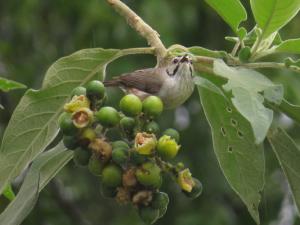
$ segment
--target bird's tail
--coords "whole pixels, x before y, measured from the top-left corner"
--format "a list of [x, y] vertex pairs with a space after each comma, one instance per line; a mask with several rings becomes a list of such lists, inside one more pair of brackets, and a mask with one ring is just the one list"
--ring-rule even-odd
[[114, 79], [112, 80], [108, 80], [103, 82], [106, 87], [120, 86], [118, 85], [120, 85], [120, 81], [118, 79]]

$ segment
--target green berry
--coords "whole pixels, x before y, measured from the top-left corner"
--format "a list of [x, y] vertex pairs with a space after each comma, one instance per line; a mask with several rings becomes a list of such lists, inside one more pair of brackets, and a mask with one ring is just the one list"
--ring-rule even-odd
[[80, 166], [84, 166], [88, 165], [90, 157], [91, 157], [91, 152], [89, 150], [81, 148], [77, 148], [74, 152], [74, 154], [73, 159], [76, 165]]
[[78, 147], [79, 143], [78, 145], [78, 141], [77, 137], [73, 136], [63, 136], [63, 142], [66, 148], [71, 149], [69, 150], [73, 150]]
[[76, 95], [78, 96], [82, 95], [86, 95], [86, 88], [84, 87], [79, 86], [79, 87], [74, 88], [71, 93], [71, 95], [72, 97]]
[[128, 154], [129, 154], [128, 150], [121, 147], [117, 148], [114, 148], [112, 152], [112, 160], [117, 164], [121, 166], [125, 164], [128, 158]]
[[136, 96], [132, 94], [128, 94], [121, 99], [120, 104], [120, 108], [123, 113], [128, 116], [132, 116], [132, 117], [136, 116], [141, 113], [142, 109], [142, 103], [140, 99]]
[[104, 126], [107, 127], [113, 127], [118, 124], [120, 120], [120, 116], [117, 110], [112, 107], [103, 107], [97, 112], [95, 114], [96, 119]]
[[146, 155], [142, 155], [137, 152], [138, 151], [132, 151], [134, 152], [130, 152], [130, 161], [135, 165], [139, 165], [143, 163], [147, 160], [148, 157]]
[[251, 56], [251, 48], [247, 46], [243, 48], [239, 51], [238, 58], [239, 56], [240, 61], [245, 62], [247, 62]]
[[159, 211], [158, 209], [154, 209], [150, 207], [141, 207], [139, 210], [139, 215], [142, 220], [145, 224], [150, 225], [156, 222], [159, 217]]
[[163, 103], [160, 98], [159, 98], [155, 96], [148, 96], [143, 102], [143, 112], [148, 116], [152, 117], [156, 117], [160, 115], [162, 113], [163, 109]]
[[194, 199], [198, 197], [199, 197], [199, 196], [202, 192], [203, 188], [202, 184], [198, 179], [194, 178], [193, 177], [194, 185], [191, 192], [188, 192], [184, 191], [185, 195], [190, 198]]
[[116, 196], [117, 192], [116, 188], [108, 187], [102, 184], [101, 183], [100, 190], [100, 191], [103, 197], [106, 198], [114, 198]]
[[145, 130], [147, 133], [152, 133], [157, 135], [159, 133], [160, 129], [158, 123], [154, 122], [156, 121], [153, 121], [149, 122], [147, 125], [146, 123]]
[[123, 141], [119, 140], [121, 141], [116, 141], [111, 144], [112, 148], [114, 149], [119, 147], [127, 149], [129, 149], [129, 147], [127, 143]]
[[96, 137], [96, 134], [94, 129], [90, 128], [86, 128], [82, 131], [81, 138], [88, 141], [89, 142], [93, 141]]
[[169, 136], [174, 139], [178, 144], [180, 140], [180, 135], [178, 131], [172, 128], [170, 128], [166, 130], [163, 132], [163, 135], [165, 135]]
[[78, 131], [78, 130], [74, 124], [72, 120], [72, 115], [69, 113], [63, 112], [65, 113], [62, 113], [58, 120], [59, 124], [59, 126], [61, 130], [64, 135], [75, 135]]
[[103, 185], [110, 187], [117, 187], [121, 185], [122, 181], [122, 172], [121, 168], [113, 164], [110, 164], [105, 167], [102, 172], [102, 181]]
[[120, 124], [121, 128], [125, 131], [133, 131], [134, 127], [135, 127], [136, 123], [135, 119], [130, 117], [125, 117], [120, 120]]
[[89, 171], [94, 175], [96, 176], [100, 176], [102, 172], [104, 165], [104, 164], [99, 158], [94, 155], [92, 155], [89, 160], [88, 167]]
[[168, 194], [167, 194], [163, 192], [157, 192], [155, 193], [154, 193], [152, 202], [151, 203], [151, 207], [155, 209], [159, 209], [159, 218], [163, 216], [166, 213], [169, 202], [169, 199]]
[[95, 80], [91, 81], [86, 85], [86, 88], [87, 96], [91, 97], [95, 97], [101, 99], [104, 97], [105, 93], [105, 89], [104, 85], [101, 81]]
[[160, 187], [162, 183], [161, 170], [155, 163], [151, 162], [146, 162], [139, 167], [136, 172], [136, 177], [139, 183], [147, 187], [155, 188], [159, 188]]
[[174, 158], [177, 154], [180, 148], [176, 141], [169, 136], [165, 135], [164, 135], [158, 140], [157, 147], [157, 152], [162, 158], [166, 159], [170, 159]]

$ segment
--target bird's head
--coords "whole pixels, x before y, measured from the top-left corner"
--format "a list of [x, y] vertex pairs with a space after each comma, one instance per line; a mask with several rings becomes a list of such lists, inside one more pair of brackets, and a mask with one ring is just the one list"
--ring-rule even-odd
[[193, 67], [191, 58], [186, 54], [182, 56], [177, 56], [172, 59], [170, 63], [167, 67], [166, 71], [169, 76], [174, 77], [188, 76], [192, 76], [193, 71]]

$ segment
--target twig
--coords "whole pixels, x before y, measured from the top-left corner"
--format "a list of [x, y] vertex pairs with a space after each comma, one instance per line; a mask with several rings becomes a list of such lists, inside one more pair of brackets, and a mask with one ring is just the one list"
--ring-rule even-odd
[[90, 225], [90, 223], [84, 218], [83, 217], [77, 205], [65, 196], [65, 192], [63, 187], [60, 182], [56, 179], [53, 179], [50, 184], [50, 189], [51, 187], [53, 197], [61, 208], [69, 217], [73, 222], [73, 224], [84, 225]]
[[122, 2], [119, 0], [107, 0], [107, 1], [120, 15], [124, 17], [129, 25], [134, 29], [143, 37], [147, 40], [150, 46], [155, 48], [155, 52], [157, 57], [159, 61], [165, 57], [166, 57], [167, 53], [167, 51], [165, 47], [161, 41], [159, 37], [159, 34], [154, 30], [146, 23], [134, 12], [126, 5]]

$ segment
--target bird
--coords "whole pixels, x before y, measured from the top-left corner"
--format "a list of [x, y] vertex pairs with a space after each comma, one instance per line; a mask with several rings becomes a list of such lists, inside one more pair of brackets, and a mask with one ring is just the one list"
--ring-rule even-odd
[[186, 53], [185, 55], [174, 57], [162, 66], [137, 70], [132, 72], [121, 74], [121, 75], [110, 80], [104, 81], [104, 85], [107, 87], [118, 87], [128, 94], [133, 94], [137, 96], [142, 100], [151, 95], [154, 95], [158, 97], [162, 100], [165, 109], [174, 109], [182, 104], [190, 97], [194, 90], [193, 71], [194, 71], [191, 58]]

